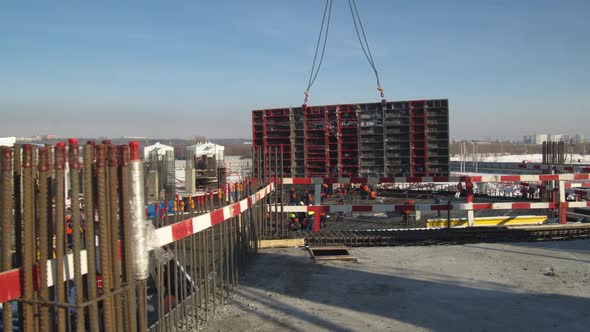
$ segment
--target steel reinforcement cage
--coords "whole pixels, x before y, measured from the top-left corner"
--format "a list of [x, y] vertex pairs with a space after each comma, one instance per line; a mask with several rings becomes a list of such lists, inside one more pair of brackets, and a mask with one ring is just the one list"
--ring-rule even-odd
[[261, 162], [254, 165], [254, 173], [264, 177], [274, 175], [273, 160], [282, 160], [282, 172], [285, 176], [298, 177], [364, 177], [371, 176], [382, 177], [405, 176], [449, 176], [449, 108], [447, 99], [400, 101], [374, 103], [330, 105], [256, 110], [252, 111], [253, 154], [261, 156]]

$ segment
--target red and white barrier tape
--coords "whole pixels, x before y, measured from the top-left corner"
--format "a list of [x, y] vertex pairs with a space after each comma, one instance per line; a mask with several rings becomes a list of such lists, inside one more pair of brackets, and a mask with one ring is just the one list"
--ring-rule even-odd
[[274, 188], [274, 184], [272, 183], [254, 194], [238, 202], [211, 212], [178, 222], [174, 224], [162, 227], [155, 230], [151, 247], [160, 247], [204, 230], [222, 222], [230, 218], [235, 217], [252, 207], [255, 203], [261, 200], [269, 194]]
[[[449, 204], [402, 204], [398, 205], [386, 204], [380, 204], [376, 205], [334, 205], [312, 206], [283, 206], [283, 212], [290, 213], [317, 211], [330, 212], [393, 212], [416, 211], [436, 211], [449, 210]], [[552, 202], [504, 202], [500, 203], [459, 203], [451, 204], [450, 210], [466, 211], [469, 210], [485, 210], [489, 209], [494, 210], [535, 209], [552, 209], [556, 207], [556, 204]], [[271, 211], [274, 211], [274, 206], [271, 206]], [[588, 203], [590, 207], [590, 202], [578, 202], [581, 203]]]
[[[257, 202], [266, 197], [275, 188], [272, 182], [264, 188], [242, 200], [238, 202], [202, 215], [170, 225], [156, 229], [151, 237], [152, 241], [150, 245], [152, 249], [155, 246], [162, 246], [184, 238], [220, 223], [230, 218], [237, 216], [251, 207]], [[0, 273], [0, 303], [2, 303], [16, 299], [22, 296], [22, 268], [16, 268], [11, 270]], [[69, 253], [63, 258], [64, 274], [64, 280], [69, 280], [73, 279], [74, 272], [73, 267], [73, 254]], [[45, 261], [49, 272], [47, 285], [50, 287], [54, 285], [54, 277], [56, 269], [56, 263], [55, 259]], [[87, 274], [88, 268], [86, 250], [81, 250], [81, 271], [82, 275]], [[38, 279], [34, 286], [38, 290]]]
[[584, 207], [590, 207], [590, 201], [582, 201], [578, 202], [565, 202], [561, 203], [561, 207], [569, 208]]
[[564, 184], [566, 189], [573, 188], [586, 187], [590, 188], [590, 182], [575, 182], [571, 183], [569, 182]]

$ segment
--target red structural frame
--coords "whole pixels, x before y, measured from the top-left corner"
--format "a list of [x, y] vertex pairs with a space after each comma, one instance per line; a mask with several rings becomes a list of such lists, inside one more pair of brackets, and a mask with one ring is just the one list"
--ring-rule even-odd
[[410, 125], [411, 163], [411, 176], [426, 176], [427, 152], [426, 127], [426, 116], [425, 101], [412, 101], [410, 104]]

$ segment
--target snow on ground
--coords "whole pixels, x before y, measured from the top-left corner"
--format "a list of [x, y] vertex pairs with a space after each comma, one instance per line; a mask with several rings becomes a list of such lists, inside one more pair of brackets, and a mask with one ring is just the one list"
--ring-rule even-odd
[[[511, 155], [485, 154], [480, 154], [477, 159], [481, 162], [511, 162], [520, 163], [524, 161], [531, 163], [540, 163], [542, 160], [542, 154], [533, 154]], [[583, 155], [575, 154], [570, 158], [570, 155], [566, 155], [566, 164], [569, 164], [572, 158], [574, 164], [578, 163], [585, 164], [590, 163], [590, 155]], [[461, 159], [460, 155], [451, 155], [451, 161], [460, 161]], [[467, 154], [466, 161], [472, 161], [472, 156]]]

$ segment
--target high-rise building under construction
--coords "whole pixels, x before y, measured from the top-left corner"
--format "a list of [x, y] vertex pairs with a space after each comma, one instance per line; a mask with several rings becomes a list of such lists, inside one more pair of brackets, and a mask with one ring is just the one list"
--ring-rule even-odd
[[254, 164], [255, 174], [271, 175], [282, 168], [284, 177], [344, 177], [447, 176], [449, 172], [449, 115], [447, 99], [429, 100], [397, 101], [391, 102], [318, 106], [257, 110], [252, 111], [253, 139], [254, 154], [262, 160]]

